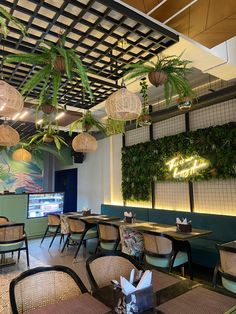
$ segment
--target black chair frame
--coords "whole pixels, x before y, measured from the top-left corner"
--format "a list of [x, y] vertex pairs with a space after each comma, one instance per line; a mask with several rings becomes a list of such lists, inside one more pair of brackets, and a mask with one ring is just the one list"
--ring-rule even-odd
[[[53, 234], [53, 237], [50, 243], [49, 248], [50, 249], [58, 233], [60, 233], [61, 224], [57, 225], [53, 225], [48, 224], [42, 239], [40, 243], [40, 247], [41, 246], [48, 232], [48, 230], [50, 234]], [[50, 226], [51, 227], [55, 227], [57, 226], [55, 233], [54, 231], [53, 233], [49, 231]], [[61, 234], [60, 241], [59, 245], [61, 245], [62, 240], [64, 240], [64, 234]], [[56, 217], [60, 218], [60, 215], [56, 214], [49, 214], [51, 215], [58, 216]]]
[[102, 257], [109, 256], [117, 256], [122, 257], [130, 261], [134, 266], [136, 268], [143, 271], [144, 270], [140, 265], [140, 263], [132, 257], [131, 256], [121, 252], [117, 251], [109, 251], [104, 252], [103, 250], [103, 252], [93, 255], [88, 258], [86, 262], [86, 269], [88, 277], [92, 290], [93, 291], [100, 288], [99, 287], [98, 284], [97, 284], [95, 279], [90, 268], [90, 264], [95, 260]]
[[[232, 281], [236, 283], [236, 276], [225, 272], [222, 270], [220, 260], [219, 260], [215, 267], [214, 271], [212, 284], [214, 288], [217, 288], [218, 286], [218, 279], [219, 277], [223, 277], [224, 278]], [[218, 251], [222, 250], [223, 251], [231, 252], [236, 254], [236, 250], [235, 248], [225, 247], [219, 244], [217, 244], [216, 247]]]
[[[85, 248], [86, 246], [86, 240], [84, 240], [84, 239], [86, 235], [87, 231], [97, 226], [96, 224], [87, 222], [88, 221], [81, 219], [83, 218], [73, 217], [68, 217], [68, 221], [69, 219], [74, 220], [80, 220], [85, 224], [85, 228], [83, 232], [72, 232], [75, 234], [81, 234], [81, 237], [78, 243], [78, 246], [76, 252], [74, 256], [74, 260], [76, 259], [82, 244], [84, 243]], [[65, 247], [69, 245], [70, 237], [71, 237], [71, 233], [70, 232], [67, 236], [62, 249], [61, 252], [62, 253], [64, 252], [65, 248]]]
[[[119, 226], [116, 225], [112, 223], [107, 222], [103, 222], [99, 221], [97, 225], [98, 231], [98, 241], [97, 246], [95, 251], [95, 255], [97, 253], [98, 249], [106, 251], [106, 250], [100, 247], [100, 243], [102, 242], [107, 243], [114, 243], [114, 246], [112, 251], [116, 251], [119, 245], [120, 241], [120, 239]], [[102, 239], [100, 233], [99, 225], [103, 225], [115, 227], [118, 231], [118, 237], [116, 241], [112, 240]]]
[[71, 277], [73, 278], [73, 279], [80, 289], [82, 293], [84, 293], [88, 292], [87, 288], [85, 286], [82, 281], [76, 273], [71, 269], [65, 266], [59, 265], [55, 265], [56, 266], [35, 267], [37, 268], [30, 269], [22, 273], [11, 281], [10, 286], [9, 292], [10, 294], [10, 301], [12, 312], [14, 314], [18, 314], [17, 306], [15, 296], [15, 288], [18, 283], [25, 278], [38, 273], [50, 271], [58, 271], [63, 272], [67, 274]]
[[190, 279], [193, 280], [192, 258], [191, 247], [188, 241], [181, 241], [177, 240], [170, 236], [164, 233], [160, 233], [151, 231], [142, 230], [142, 233], [145, 233], [154, 236], [162, 237], [168, 239], [173, 242], [172, 243], [172, 251], [168, 254], [159, 254], [148, 251], [144, 249], [144, 254], [146, 254], [153, 257], [164, 258], [169, 258], [169, 264], [167, 268], [169, 272], [173, 272], [173, 268], [174, 262], [179, 251], [184, 251], [187, 253], [188, 259], [188, 264]]
[[25, 224], [23, 223], [13, 223], [11, 224], [0, 224], [0, 229], [3, 228], [5, 228], [17, 226], [23, 226], [24, 234], [24, 235], [21, 239], [8, 241], [0, 241], [0, 245], [3, 244], [12, 244], [22, 242], [24, 241], [25, 242], [25, 246], [18, 249], [14, 249], [2, 251], [1, 250], [0, 255], [8, 253], [18, 252], [18, 262], [20, 258], [20, 253], [23, 249], [24, 250], [26, 251], [27, 265], [29, 268], [29, 257], [28, 242], [27, 237], [25, 233], [25, 228], [24, 230]]

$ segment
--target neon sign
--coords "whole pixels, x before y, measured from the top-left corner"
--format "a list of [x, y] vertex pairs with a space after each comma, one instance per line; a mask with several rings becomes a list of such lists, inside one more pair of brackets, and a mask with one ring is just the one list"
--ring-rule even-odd
[[192, 156], [185, 158], [180, 155], [178, 155], [172, 159], [167, 162], [166, 165], [168, 166], [169, 170], [172, 174], [173, 177], [177, 179], [182, 179], [197, 175], [199, 172], [205, 169], [209, 166], [209, 162], [205, 159], [199, 156]]

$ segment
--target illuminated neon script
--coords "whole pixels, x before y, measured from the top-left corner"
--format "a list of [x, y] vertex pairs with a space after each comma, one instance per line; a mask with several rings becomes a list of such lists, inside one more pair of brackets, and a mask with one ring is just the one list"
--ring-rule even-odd
[[185, 158], [180, 155], [173, 158], [166, 163], [168, 167], [170, 172], [171, 172], [173, 177], [177, 179], [182, 179], [190, 177], [196, 175], [201, 171], [205, 169], [209, 166], [209, 162], [205, 159], [201, 157], [197, 156], [192, 156]]

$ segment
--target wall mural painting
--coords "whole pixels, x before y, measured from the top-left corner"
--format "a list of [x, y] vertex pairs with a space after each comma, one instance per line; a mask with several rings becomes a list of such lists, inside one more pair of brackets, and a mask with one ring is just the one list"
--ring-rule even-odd
[[14, 161], [12, 158], [13, 149], [8, 149], [0, 151], [0, 193], [4, 193], [2, 192], [5, 191], [20, 193], [26, 192], [27, 193], [35, 193], [43, 191], [43, 153], [39, 151], [35, 152], [34, 153], [30, 162], [24, 162]]

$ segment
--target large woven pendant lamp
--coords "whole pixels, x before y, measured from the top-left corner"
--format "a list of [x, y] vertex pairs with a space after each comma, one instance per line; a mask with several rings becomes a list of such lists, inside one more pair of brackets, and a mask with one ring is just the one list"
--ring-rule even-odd
[[22, 95], [12, 86], [3, 80], [0, 80], [0, 116], [4, 116], [8, 117], [16, 114], [22, 111], [24, 106], [24, 101]]
[[13, 160], [23, 162], [30, 162], [32, 159], [32, 154], [27, 150], [23, 148], [18, 148], [20, 149], [15, 150], [12, 155]]
[[72, 148], [77, 152], [92, 152], [96, 151], [97, 147], [97, 140], [93, 136], [86, 132], [82, 132], [84, 133], [79, 134], [73, 139], [72, 144]]
[[105, 109], [108, 116], [109, 117], [115, 120], [126, 121], [137, 119], [140, 115], [142, 111], [142, 105], [141, 101], [137, 95], [127, 90], [124, 83], [123, 79], [121, 88], [108, 97], [105, 104]]
[[2, 124], [1, 126], [0, 124], [0, 146], [5, 146], [9, 147], [17, 145], [19, 143], [20, 139], [19, 133], [14, 129], [10, 126], [6, 124]]

